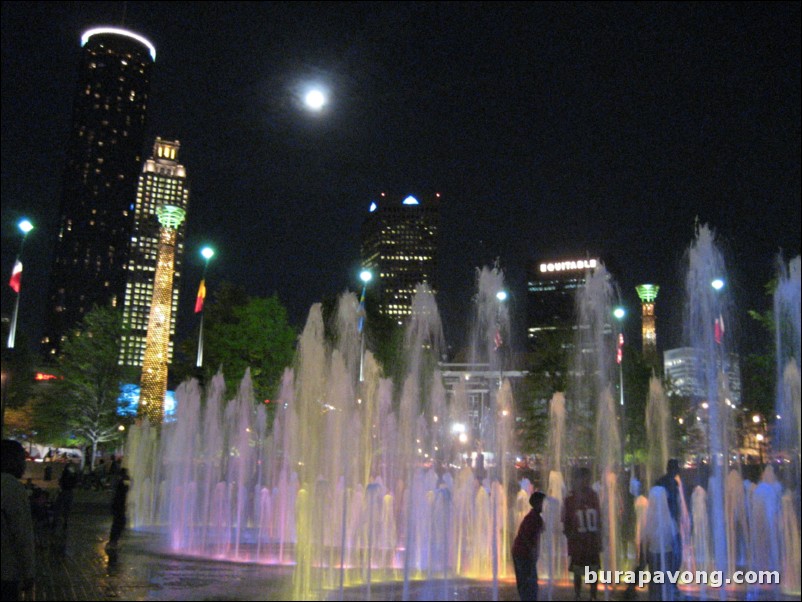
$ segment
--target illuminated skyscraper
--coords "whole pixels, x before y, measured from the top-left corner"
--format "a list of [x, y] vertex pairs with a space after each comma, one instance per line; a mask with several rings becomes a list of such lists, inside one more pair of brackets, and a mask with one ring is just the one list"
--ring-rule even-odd
[[573, 331], [576, 326], [575, 300], [577, 290], [584, 286], [587, 272], [595, 270], [598, 264], [598, 259], [576, 259], [572, 260], [553, 260], [534, 262], [529, 266], [527, 277], [527, 341], [529, 346], [534, 348], [539, 340], [551, 333], [564, 340], [566, 345], [571, 344]]
[[138, 412], [138, 416], [147, 416], [151, 423], [157, 425], [161, 423], [164, 416], [164, 403], [167, 386], [169, 345], [171, 328], [174, 292], [173, 281], [177, 235], [178, 230], [185, 217], [185, 212], [182, 208], [170, 205], [162, 205], [156, 210], [160, 225], [159, 242], [145, 348], [141, 378], [141, 388]]
[[378, 286], [380, 313], [401, 321], [411, 313], [411, 302], [417, 283], [426, 283], [436, 291], [437, 250], [439, 219], [439, 194], [429, 201], [421, 201], [410, 195], [400, 201], [391, 202], [383, 192], [379, 201], [371, 203], [368, 216], [364, 220], [362, 228], [362, 267], [371, 271]]
[[104, 27], [87, 30], [82, 36], [78, 83], [73, 108], [72, 122], [62, 180], [58, 235], [51, 274], [43, 347], [47, 354], [56, 354], [64, 337], [95, 304], [116, 306], [123, 301], [137, 179], [141, 166], [152, 69], [155, 59], [155, 47], [142, 36], [123, 29]]
[[659, 286], [651, 284], [643, 284], [635, 287], [642, 304], [642, 350], [644, 357], [652, 359], [657, 359], [656, 332], [655, 303], [659, 290]]
[[[127, 279], [123, 304], [123, 318], [130, 328], [130, 335], [123, 340], [120, 359], [126, 365], [141, 367], [143, 361], [160, 238], [157, 209], [165, 204], [187, 211], [189, 194], [184, 166], [178, 163], [179, 141], [167, 141], [157, 137], [153, 149], [153, 154], [143, 165], [137, 188], [127, 270]], [[176, 234], [175, 263], [172, 296], [172, 307], [167, 362], [171, 363], [173, 351], [173, 341], [178, 303], [181, 267], [184, 247], [183, 243], [185, 228], [179, 227]]]

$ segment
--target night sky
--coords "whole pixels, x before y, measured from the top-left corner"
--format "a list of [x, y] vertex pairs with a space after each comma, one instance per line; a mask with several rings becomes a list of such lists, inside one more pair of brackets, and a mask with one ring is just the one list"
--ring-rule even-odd
[[[800, 253], [800, 3], [609, 4], [449, 3], [297, 3], [3, 2], [2, 15], [2, 272], [7, 280], [19, 242], [16, 221], [25, 214], [39, 226], [26, 241], [20, 328], [32, 339], [39, 338], [58, 215], [59, 187], [77, 78], [80, 33], [92, 25], [122, 25], [134, 29], [157, 46], [145, 153], [148, 157], [155, 136], [180, 139], [191, 191], [179, 339], [195, 326], [192, 307], [202, 265], [197, 249], [206, 242], [219, 249], [207, 277], [210, 293], [223, 278], [244, 285], [252, 295], [278, 294], [299, 328], [312, 302], [358, 285], [360, 224], [371, 201], [384, 191], [400, 196], [441, 194], [440, 305], [450, 343], [457, 345], [474, 287], [474, 270], [498, 258], [510, 284], [513, 314], [524, 333], [525, 267], [531, 260], [600, 256], [613, 274], [630, 309], [638, 311], [634, 284], [651, 281], [662, 286], [657, 308], [660, 347], [680, 345], [683, 257], [693, 237], [695, 217], [716, 229], [730, 267], [729, 288], [740, 311], [769, 307], [763, 291], [782, 249], [787, 259]], [[320, 115], [301, 108], [299, 95], [309, 82], [329, 88], [332, 102]], [[2, 314], [10, 315], [14, 294], [3, 284]]]

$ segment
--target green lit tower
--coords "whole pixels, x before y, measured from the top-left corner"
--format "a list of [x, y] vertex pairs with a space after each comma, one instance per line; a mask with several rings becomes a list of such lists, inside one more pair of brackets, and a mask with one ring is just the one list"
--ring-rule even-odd
[[655, 303], [659, 290], [659, 286], [652, 284], [642, 284], [635, 287], [642, 304], [642, 348], [643, 354], [646, 358], [657, 359], [656, 333]]
[[176, 244], [178, 228], [184, 220], [186, 213], [183, 208], [173, 205], [162, 205], [156, 211], [160, 226], [158, 253], [152, 294], [141, 378], [141, 388], [138, 412], [139, 417], [146, 416], [153, 425], [161, 424], [164, 414], [164, 402], [167, 385], [170, 334], [172, 317], [173, 283], [175, 267]]

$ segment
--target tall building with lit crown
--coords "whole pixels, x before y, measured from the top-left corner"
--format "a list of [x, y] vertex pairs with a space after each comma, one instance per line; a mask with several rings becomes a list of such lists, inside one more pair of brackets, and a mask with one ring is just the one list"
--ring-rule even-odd
[[378, 291], [380, 313], [401, 321], [411, 314], [411, 304], [417, 283], [426, 283], [436, 292], [436, 277], [439, 216], [439, 193], [429, 200], [420, 201], [413, 196], [408, 196], [402, 200], [390, 201], [383, 192], [379, 201], [371, 203], [368, 214], [362, 225], [362, 243], [361, 247], [362, 267], [372, 272]]
[[158, 425], [162, 422], [164, 415], [164, 404], [168, 378], [169, 349], [174, 292], [173, 281], [178, 230], [184, 219], [186, 214], [183, 208], [170, 205], [162, 205], [156, 210], [160, 226], [158, 251], [147, 331], [147, 335], [141, 377], [141, 387], [138, 411], [138, 416], [146, 416], [152, 424]]
[[152, 70], [156, 54], [154, 46], [145, 38], [131, 31], [110, 27], [89, 29], [82, 36], [78, 83], [73, 106], [72, 121], [62, 178], [58, 233], [47, 301], [43, 349], [49, 356], [57, 353], [65, 336], [95, 304], [116, 306], [121, 303], [124, 295], [137, 177], [141, 167]]
[[[184, 166], [178, 163], [179, 141], [169, 141], [156, 137], [152, 156], [145, 161], [139, 179], [136, 195], [127, 269], [127, 278], [123, 306], [123, 318], [131, 330], [122, 342], [120, 363], [140, 368], [143, 362], [160, 238], [160, 229], [157, 213], [159, 206], [168, 205], [187, 211], [189, 194]], [[179, 288], [184, 246], [184, 225], [177, 229], [175, 249], [175, 264], [172, 294], [172, 307], [167, 359], [168, 363], [172, 360], [176, 318], [179, 299]]]
[[659, 286], [651, 284], [642, 284], [635, 287], [642, 305], [642, 350], [644, 357], [658, 360], [656, 338], [656, 328], [655, 305], [656, 300], [659, 290]]

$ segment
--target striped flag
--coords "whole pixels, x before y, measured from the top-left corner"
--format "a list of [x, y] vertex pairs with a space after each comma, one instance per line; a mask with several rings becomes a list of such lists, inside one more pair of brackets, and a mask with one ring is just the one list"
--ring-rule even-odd
[[494, 336], [494, 341], [495, 349], [498, 350], [503, 345], [503, 341], [500, 329], [497, 329]]
[[197, 294], [194, 312], [199, 314], [203, 309], [204, 302], [206, 294], [205, 280], [202, 278]]
[[721, 345], [725, 329], [724, 324], [723, 316], [721, 313], [718, 318], [716, 318], [714, 325], [714, 337], [717, 344]]
[[21, 279], [23, 267], [21, 262], [18, 258], [14, 265], [11, 276], [9, 281], [9, 285], [15, 292], [15, 293], [19, 294], [21, 286]]

